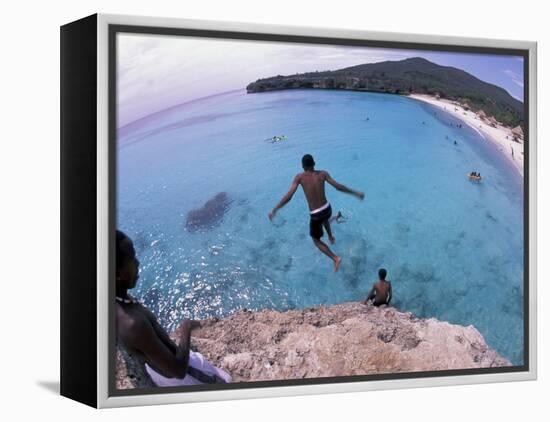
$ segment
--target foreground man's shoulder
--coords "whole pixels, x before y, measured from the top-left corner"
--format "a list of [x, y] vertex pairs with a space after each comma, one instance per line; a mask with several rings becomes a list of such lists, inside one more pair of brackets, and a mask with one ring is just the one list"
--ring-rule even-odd
[[142, 309], [135, 308], [125, 312], [121, 312], [117, 317], [120, 322], [127, 327], [132, 330], [140, 330], [146, 328], [151, 325], [150, 321], [146, 313], [144, 313]]

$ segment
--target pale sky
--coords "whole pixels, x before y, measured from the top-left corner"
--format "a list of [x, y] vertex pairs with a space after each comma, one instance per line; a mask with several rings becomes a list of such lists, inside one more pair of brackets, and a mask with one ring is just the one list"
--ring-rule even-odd
[[288, 75], [312, 71], [333, 70], [355, 65], [390, 60], [400, 60], [410, 57], [423, 57], [437, 64], [460, 68], [483, 80], [502, 87], [523, 102], [523, 61], [520, 57], [406, 50], [340, 46], [324, 46], [305, 44], [240, 40], [226, 40], [177, 36], [133, 34], [117, 34], [117, 77], [118, 127], [122, 127], [136, 120], [167, 108], [199, 98], [236, 89], [245, 89], [246, 85], [258, 79], [278, 75]]

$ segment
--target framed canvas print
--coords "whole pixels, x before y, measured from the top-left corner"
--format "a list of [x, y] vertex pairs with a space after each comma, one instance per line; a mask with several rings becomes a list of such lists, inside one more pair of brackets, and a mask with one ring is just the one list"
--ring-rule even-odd
[[61, 27], [61, 394], [94, 407], [105, 407], [536, 379], [536, 176], [536, 43], [529, 42], [109, 15], [96, 14]]

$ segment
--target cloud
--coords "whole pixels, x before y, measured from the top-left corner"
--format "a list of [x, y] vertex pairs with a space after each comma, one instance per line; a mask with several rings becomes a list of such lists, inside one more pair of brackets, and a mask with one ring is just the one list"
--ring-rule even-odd
[[[200, 37], [118, 33], [117, 41], [117, 126], [121, 127], [133, 121], [167, 108], [203, 97], [238, 89], [244, 90], [247, 84], [258, 79], [278, 75], [292, 75], [298, 73], [339, 69], [366, 63], [401, 60], [412, 57], [421, 56], [443, 65], [449, 65], [444, 55], [432, 54], [427, 51], [333, 45], [206, 38]], [[502, 70], [510, 82], [523, 86], [522, 75], [511, 70]], [[504, 68], [515, 68], [511, 65]]]
[[145, 116], [169, 107], [202, 97], [236, 89], [244, 89], [247, 84], [258, 79], [279, 74], [286, 75], [314, 71], [333, 70], [356, 65], [391, 60], [401, 60], [418, 54], [412, 51], [377, 48], [276, 42], [268, 42], [157, 35], [131, 34], [118, 34], [117, 39], [117, 77], [118, 123], [119, 127]]
[[522, 88], [524, 87], [524, 83], [521, 81], [513, 80], [513, 82]]
[[524, 85], [523, 80], [523, 76], [518, 73], [511, 70], [503, 70], [502, 72], [508, 76], [515, 84], [523, 88]]

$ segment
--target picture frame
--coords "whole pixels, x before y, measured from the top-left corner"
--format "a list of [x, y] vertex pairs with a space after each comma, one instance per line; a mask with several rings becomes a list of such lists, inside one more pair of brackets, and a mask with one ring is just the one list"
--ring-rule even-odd
[[[61, 395], [96, 408], [313, 394], [530, 380], [536, 379], [537, 369], [536, 342], [536, 170], [537, 153], [536, 64], [537, 55], [535, 42], [391, 33], [338, 29], [300, 27], [98, 14], [61, 26], [61, 378]], [[117, 208], [117, 147], [120, 113], [117, 97], [117, 37], [121, 34], [129, 34], [295, 44], [318, 46], [337, 46], [512, 55], [523, 58], [523, 100], [525, 115], [523, 122], [524, 167], [523, 180], [523, 325], [523, 363], [506, 367], [470, 368], [374, 374], [267, 380], [215, 385], [121, 390], [116, 387], [116, 322], [115, 295]]]

